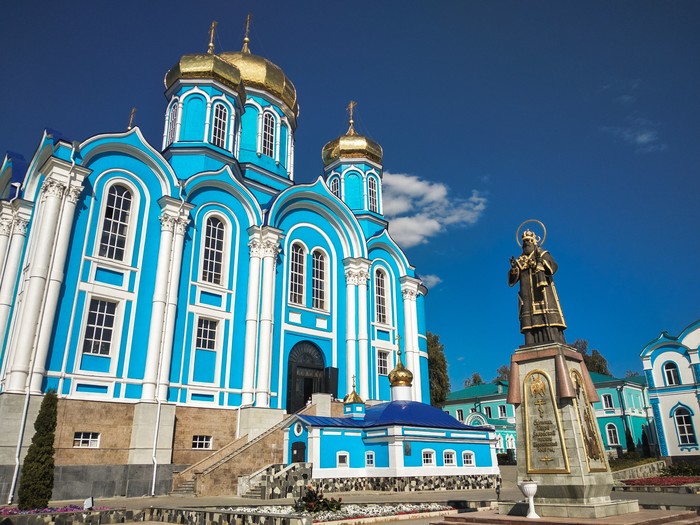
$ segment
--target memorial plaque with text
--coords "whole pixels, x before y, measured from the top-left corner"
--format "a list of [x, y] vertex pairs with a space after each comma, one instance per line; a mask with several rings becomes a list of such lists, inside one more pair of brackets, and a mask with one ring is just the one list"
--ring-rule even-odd
[[523, 381], [523, 389], [526, 456], [528, 473], [569, 473], [570, 469], [560, 420], [552, 382], [548, 374], [541, 370], [533, 370], [526, 375]]
[[579, 430], [583, 438], [585, 448], [588, 467], [590, 472], [603, 472], [608, 471], [604, 450], [602, 446], [599, 434], [597, 422], [594, 416], [591, 405], [584, 387], [584, 381], [580, 372], [576, 370], [571, 370], [570, 374], [572, 382], [575, 387], [576, 395], [574, 399], [576, 412], [578, 417]]

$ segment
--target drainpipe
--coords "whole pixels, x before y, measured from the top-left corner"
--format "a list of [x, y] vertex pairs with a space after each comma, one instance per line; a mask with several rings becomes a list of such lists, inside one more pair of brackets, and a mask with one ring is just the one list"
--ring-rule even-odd
[[[23, 437], [26, 427], [28, 411], [31, 397], [31, 381], [36, 363], [36, 353], [35, 353], [25, 384], [26, 392], [17, 443], [15, 457], [15, 467], [8, 497], [7, 504], [12, 504], [18, 480], [20, 468], [20, 460]], [[68, 189], [70, 189], [72, 178], [72, 172], [76, 164], [75, 156], [79, 142], [75, 141], [72, 144], [72, 148], [70, 157], [71, 163], [68, 174]], [[17, 183], [12, 183], [16, 188], [15, 196], [10, 202], [14, 201], [19, 197], [19, 193], [21, 186]], [[36, 348], [39, 330], [38, 324], [33, 343]], [[45, 299], [47, 290], [44, 290], [44, 299]], [[56, 239], [54, 236], [54, 244]]]

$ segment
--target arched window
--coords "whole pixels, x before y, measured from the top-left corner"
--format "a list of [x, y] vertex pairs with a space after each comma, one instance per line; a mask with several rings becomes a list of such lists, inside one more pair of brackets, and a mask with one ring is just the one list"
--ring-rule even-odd
[[455, 452], [451, 450], [447, 450], [443, 452], [443, 465], [446, 466], [452, 466], [456, 465], [456, 461]]
[[116, 184], [109, 188], [101, 235], [101, 239], [99, 249], [99, 255], [114, 260], [123, 261], [125, 256], [125, 251], [126, 247], [129, 222], [129, 214], [132, 202], [132, 195], [128, 188], [122, 185]]
[[204, 251], [202, 261], [202, 270], [201, 277], [202, 281], [208, 282], [214, 284], [222, 284], [222, 278], [223, 258], [225, 234], [225, 227], [223, 222], [217, 217], [209, 217], [206, 222], [206, 226], [204, 242]]
[[377, 187], [377, 183], [375, 177], [369, 177], [368, 182], [368, 192], [369, 206], [369, 210], [373, 212], [378, 212]]
[[375, 273], [375, 319], [377, 323], [387, 324], [387, 311], [386, 288], [386, 278], [384, 272], [378, 269]]
[[304, 261], [305, 255], [303, 246], [299, 244], [293, 244], [291, 249], [290, 266], [290, 278], [289, 301], [294, 304], [303, 304], [304, 292]]
[[275, 120], [272, 114], [268, 112], [263, 114], [262, 144], [262, 154], [270, 157], [274, 157], [275, 122]]
[[614, 424], [610, 423], [606, 425], [606, 432], [608, 440], [608, 444], [611, 446], [615, 446], [620, 444], [619, 439], [617, 428]]
[[339, 179], [336, 177], [331, 180], [330, 187], [331, 192], [336, 196], [340, 198], [340, 188]]
[[175, 102], [172, 107], [170, 111], [168, 127], [167, 140], [166, 138], [167, 145], [171, 144], [175, 141], [176, 135], [177, 124], [178, 116], [178, 102]]
[[220, 148], [225, 149], [226, 145], [226, 135], [228, 119], [228, 109], [221, 103], [216, 103], [214, 106], [214, 115], [212, 131], [212, 143]]
[[678, 368], [675, 362], [668, 362], [664, 364], [664, 376], [666, 381], [666, 385], [677, 385], [681, 384]]
[[472, 467], [470, 466], [475, 466], [474, 455], [474, 453], [470, 451], [463, 451], [462, 456], [463, 466], [467, 466]]
[[319, 250], [314, 250], [312, 258], [312, 286], [313, 308], [320, 309], [326, 309], [325, 290], [326, 261], [324, 253]]
[[696, 438], [693, 425], [690, 411], [684, 407], [680, 407], [675, 410], [674, 417], [679, 439], [679, 445], [693, 445], [697, 444]]

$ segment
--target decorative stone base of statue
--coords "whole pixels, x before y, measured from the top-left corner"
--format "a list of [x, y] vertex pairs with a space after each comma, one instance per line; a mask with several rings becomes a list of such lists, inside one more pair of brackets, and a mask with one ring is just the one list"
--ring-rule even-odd
[[[555, 341], [536, 346], [523, 346], [512, 355], [508, 402], [515, 405], [518, 459], [518, 485], [529, 479], [537, 482], [537, 492], [534, 500], [536, 513], [544, 517], [596, 518], [639, 511], [638, 501], [610, 500], [613, 481], [601, 439], [596, 418], [591, 404], [599, 399], [581, 355], [571, 347]], [[501, 514], [527, 515], [527, 503], [501, 502], [498, 509]]]

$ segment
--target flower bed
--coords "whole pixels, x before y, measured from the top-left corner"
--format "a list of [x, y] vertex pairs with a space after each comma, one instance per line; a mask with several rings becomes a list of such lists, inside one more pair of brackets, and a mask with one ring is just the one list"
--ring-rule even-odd
[[700, 484], [700, 477], [692, 476], [665, 476], [661, 477], [657, 477], [634, 479], [623, 480], [623, 483], [627, 485], [642, 486], [677, 486], [691, 484]]
[[[67, 513], [83, 512], [84, 510], [83, 506], [73, 505], [69, 505], [62, 507], [49, 507], [42, 509], [21, 510], [14, 506], [4, 506], [0, 507], [0, 516], [7, 516], [31, 514], [44, 514]], [[111, 510], [109, 507], [94, 507], [90, 510], [98, 511]]]

